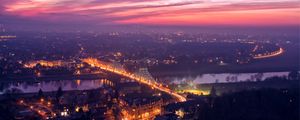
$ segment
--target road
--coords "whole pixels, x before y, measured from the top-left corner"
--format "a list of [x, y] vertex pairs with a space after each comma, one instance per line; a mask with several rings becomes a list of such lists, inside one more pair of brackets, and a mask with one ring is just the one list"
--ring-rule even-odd
[[178, 100], [176, 101], [182, 102], [186, 101], [186, 98], [183, 96], [175, 92], [168, 88], [163, 86], [163, 85], [156, 82], [153, 82], [142, 76], [135, 75], [124, 70], [120, 70], [102, 62], [94, 58], [85, 58], [87, 59], [82, 59], [82, 61], [92, 66], [93, 67], [97, 67], [104, 70], [117, 74], [122, 76], [127, 77], [140, 83], [147, 85], [152, 88], [166, 93], [176, 98]]
[[273, 57], [283, 54], [284, 50], [283, 48], [279, 48], [279, 50], [269, 53], [259, 54], [254, 56], [253, 58], [256, 59], [260, 59]]
[[42, 118], [43, 119], [50, 119], [56, 116], [55, 112], [53, 111], [52, 110], [50, 106], [51, 106], [51, 103], [50, 102], [44, 103], [48, 105], [45, 105], [41, 103], [27, 103], [23, 100], [22, 100], [18, 103], [21, 105], [26, 106], [30, 108], [30, 110], [34, 111], [39, 114]]

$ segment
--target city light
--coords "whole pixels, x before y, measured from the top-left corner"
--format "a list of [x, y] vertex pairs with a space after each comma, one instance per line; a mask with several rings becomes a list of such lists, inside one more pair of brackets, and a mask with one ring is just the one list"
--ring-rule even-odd
[[299, 23], [300, 0], [0, 0], [0, 120], [182, 120], [299, 120], [300, 71], [299, 50], [300, 46]]
[[167, 93], [175, 97], [178, 101], [182, 102], [186, 101], [186, 98], [183, 96], [174, 92], [168, 88], [163, 86], [162, 85], [155, 82], [149, 82], [151, 81], [147, 79], [142, 76], [137, 76], [133, 74], [129, 73], [125, 71], [120, 71], [117, 69], [113, 68], [113, 67], [102, 63], [96, 59], [92, 58], [86, 58], [88, 59], [83, 59], [82, 61], [91, 65], [92, 66], [98, 67], [104, 70], [105, 70], [121, 75], [137, 81], [138, 82], [142, 83], [159, 90]]
[[254, 56], [254, 59], [261, 59], [273, 57], [280, 55], [284, 53], [284, 49], [283, 48], [279, 48], [279, 50], [275, 51], [269, 53], [268, 51], [268, 53], [260, 54]]

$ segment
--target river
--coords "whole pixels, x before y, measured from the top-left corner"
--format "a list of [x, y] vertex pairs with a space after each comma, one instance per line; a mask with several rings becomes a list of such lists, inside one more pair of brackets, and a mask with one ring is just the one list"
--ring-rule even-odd
[[102, 87], [103, 87], [104, 84], [110, 84], [112, 83], [108, 80], [104, 79], [99, 79], [101, 80], [64, 80], [36, 81], [32, 81], [12, 82], [4, 82], [0, 83], [0, 94], [4, 94], [7, 90], [16, 90], [22, 93], [37, 93], [41, 88], [44, 92], [48, 92], [57, 91], [60, 86], [64, 91], [79, 90], [85, 90], [96, 89]]
[[189, 83], [191, 82], [195, 84], [215, 83], [224, 83], [233, 82], [250, 81], [263, 80], [269, 77], [280, 76], [288, 76], [289, 72], [267, 72], [263, 73], [230, 73], [212, 74], [205, 74], [194, 76], [188, 75], [177, 77], [179, 76], [172, 76], [162, 77], [158, 79], [161, 81], [166, 81], [170, 83], [180, 84], [183, 83]]

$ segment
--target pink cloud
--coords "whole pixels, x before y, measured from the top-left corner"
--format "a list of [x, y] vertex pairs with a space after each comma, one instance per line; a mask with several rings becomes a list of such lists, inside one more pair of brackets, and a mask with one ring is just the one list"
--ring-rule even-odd
[[[298, 24], [297, 20], [299, 16], [295, 11], [299, 11], [300, 5], [299, 7], [300, 2], [295, 0], [279, 0], [275, 1], [267, 0], [249, 0], [247, 1], [239, 0], [162, 0], [103, 0], [105, 1], [91, 0], [80, 1], [74, 0], [16, 0], [10, 1], [1, 1], [2, 5], [1, 13], [11, 15], [24, 17], [25, 18], [43, 20], [50, 20], [56, 22], [64, 21], [71, 17], [75, 21], [97, 21], [101, 23], [124, 24], [140, 23], [141, 24], [199, 24], [246, 24], [269, 24], [268, 21], [272, 20], [272, 24]], [[230, 22], [228, 19], [231, 19], [235, 22]]]

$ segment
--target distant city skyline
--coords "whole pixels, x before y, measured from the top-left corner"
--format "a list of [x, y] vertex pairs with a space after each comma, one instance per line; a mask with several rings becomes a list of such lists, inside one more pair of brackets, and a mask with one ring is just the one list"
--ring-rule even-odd
[[80, 1], [74, 0], [2, 0], [0, 3], [0, 24], [16, 25], [17, 24], [20, 26], [28, 24], [39, 24], [43, 25], [48, 24], [64, 24], [68, 25], [80, 24], [79, 26], [83, 27], [86, 25], [133, 25], [139, 25], [192, 26], [259, 26], [299, 26], [299, 21], [300, 1], [296, 0], [224, 0], [84, 0]]

